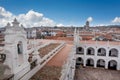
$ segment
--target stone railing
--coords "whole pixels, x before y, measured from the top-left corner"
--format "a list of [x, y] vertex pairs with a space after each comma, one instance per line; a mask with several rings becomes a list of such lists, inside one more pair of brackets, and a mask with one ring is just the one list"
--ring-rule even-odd
[[48, 53], [52, 51], [60, 45], [60, 43], [50, 43], [50, 44], [46, 46], [41, 48], [39, 50], [38, 49], [39, 55], [42, 59], [44, 56], [50, 54]]
[[[51, 59], [65, 46], [65, 42], [62, 42], [60, 45], [50, 52], [49, 51], [48, 55], [45, 55], [41, 60], [40, 58], [40, 63], [38, 63], [36, 67], [35, 67], [24, 75], [24, 76], [19, 79], [20, 80], [28, 80], [37, 72]], [[50, 43], [49, 42], [49, 44], [50, 44]]]
[[[49, 62], [49, 59], [53, 58], [51, 57], [55, 55], [64, 47], [65, 43], [64, 42], [62, 43], [57, 47], [46, 55], [41, 59], [41, 65], [44, 61], [45, 62], [48, 60]], [[44, 63], [44, 64], [45, 64], [46, 63]]]
[[75, 62], [76, 64], [75, 55], [75, 51], [77, 51], [73, 48], [67, 60], [63, 66], [62, 68], [61, 75], [60, 79], [58, 80], [74, 80], [75, 68]]
[[[36, 46], [36, 48], [37, 50], [50, 44], [50, 42], [47, 43], [42, 45]], [[33, 52], [35, 50], [34, 47], [30, 49], [29, 49], [27, 53], [29, 54]]]
[[109, 45], [114, 46], [120, 46], [120, 42], [118, 41], [119, 42], [115, 41], [80, 41], [78, 45], [80, 44], [83, 45], [100, 45], [111, 46]]

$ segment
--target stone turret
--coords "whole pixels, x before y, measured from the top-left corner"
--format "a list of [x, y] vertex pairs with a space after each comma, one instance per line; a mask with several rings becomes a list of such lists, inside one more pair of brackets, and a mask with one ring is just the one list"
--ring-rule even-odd
[[12, 21], [13, 27], [19, 27], [19, 23], [16, 18], [15, 18], [13, 22]]
[[10, 26], [10, 23], [7, 24], [5, 34], [5, 41], [4, 52], [6, 55], [6, 57], [5, 64], [9, 66], [11, 70], [11, 71], [14, 75], [14, 80], [17, 80], [30, 70], [30, 65], [28, 61], [27, 46], [27, 35], [25, 30], [23, 29], [23, 25], [22, 27], [18, 25], [20, 24], [19, 23], [16, 18], [15, 18], [13, 22], [12, 21], [13, 26]]
[[11, 26], [9, 22], [8, 22], [6, 27], [10, 27]]
[[87, 31], [89, 28], [89, 23], [91, 22], [87, 21], [86, 22], [86, 23], [84, 27]]

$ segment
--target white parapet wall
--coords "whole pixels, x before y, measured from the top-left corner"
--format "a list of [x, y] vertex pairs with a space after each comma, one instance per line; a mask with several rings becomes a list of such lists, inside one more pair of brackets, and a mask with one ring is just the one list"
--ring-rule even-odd
[[[37, 50], [50, 44], [52, 42], [48, 42], [48, 43], [41, 45], [37, 46], [36, 48]], [[28, 50], [28, 54], [32, 53], [35, 49], [34, 47]]]
[[74, 80], [75, 70], [75, 62], [76, 64], [75, 53], [76, 53], [75, 50], [76, 52], [75, 45], [70, 53], [70, 55], [69, 55], [67, 60], [63, 66], [62, 68], [61, 75], [60, 79], [58, 80]]
[[[85, 42], [81, 41], [79, 45], [78, 43], [77, 46], [78, 49], [81, 48], [85, 51], [83, 51], [83, 54], [81, 54], [77, 53], [76, 55], [76, 59], [79, 58], [83, 59], [83, 64], [85, 67], [87, 63], [86, 63], [88, 59], [93, 59], [94, 63], [93, 65], [95, 65], [92, 67], [97, 68], [97, 65], [96, 67], [98, 60], [102, 60], [106, 62], [105, 63], [104, 67], [105, 69], [109, 69], [109, 62], [112, 61], [116, 62], [117, 66], [116, 64], [116, 70], [120, 70], [120, 42], [108, 41], [109, 42], [101, 41], [95, 41], [97, 42], [93, 41], [94, 42], [90, 41], [86, 42], [85, 40]], [[99, 51], [98, 53], [99, 48], [100, 50], [101, 48], [105, 50], [105, 55], [103, 56], [98, 55]], [[92, 55], [86, 54], [88, 53], [88, 49], [91, 48], [93, 48], [91, 49], [95, 52], [91, 52], [94, 54]], [[113, 54], [117, 56], [110, 56], [111, 50], [113, 50], [112, 53], [115, 53]], [[116, 51], [118, 52], [115, 52]]]
[[65, 44], [65, 42], [62, 42], [60, 45], [50, 52], [49, 51], [48, 55], [44, 56], [41, 60], [39, 64], [31, 70], [27, 72], [24, 76], [23, 76], [18, 80], [28, 80], [37, 72], [51, 59], [63, 48], [64, 48]]

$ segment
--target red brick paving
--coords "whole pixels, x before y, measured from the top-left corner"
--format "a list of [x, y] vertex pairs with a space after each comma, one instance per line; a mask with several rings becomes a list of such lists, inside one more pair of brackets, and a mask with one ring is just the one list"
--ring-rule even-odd
[[68, 44], [66, 44], [64, 48], [59, 52], [57, 52], [59, 53], [55, 55], [47, 64], [49, 66], [57, 66], [61, 67], [63, 65], [67, 58], [72, 48], [72, 45]]

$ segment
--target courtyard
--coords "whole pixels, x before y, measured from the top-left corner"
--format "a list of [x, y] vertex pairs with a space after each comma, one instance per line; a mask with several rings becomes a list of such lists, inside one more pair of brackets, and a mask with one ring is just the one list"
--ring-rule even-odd
[[107, 70], [103, 68], [94, 68], [90, 67], [82, 68], [84, 67], [80, 67], [76, 69], [75, 74], [75, 79], [73, 80], [120, 80], [120, 71], [112, 70]]

